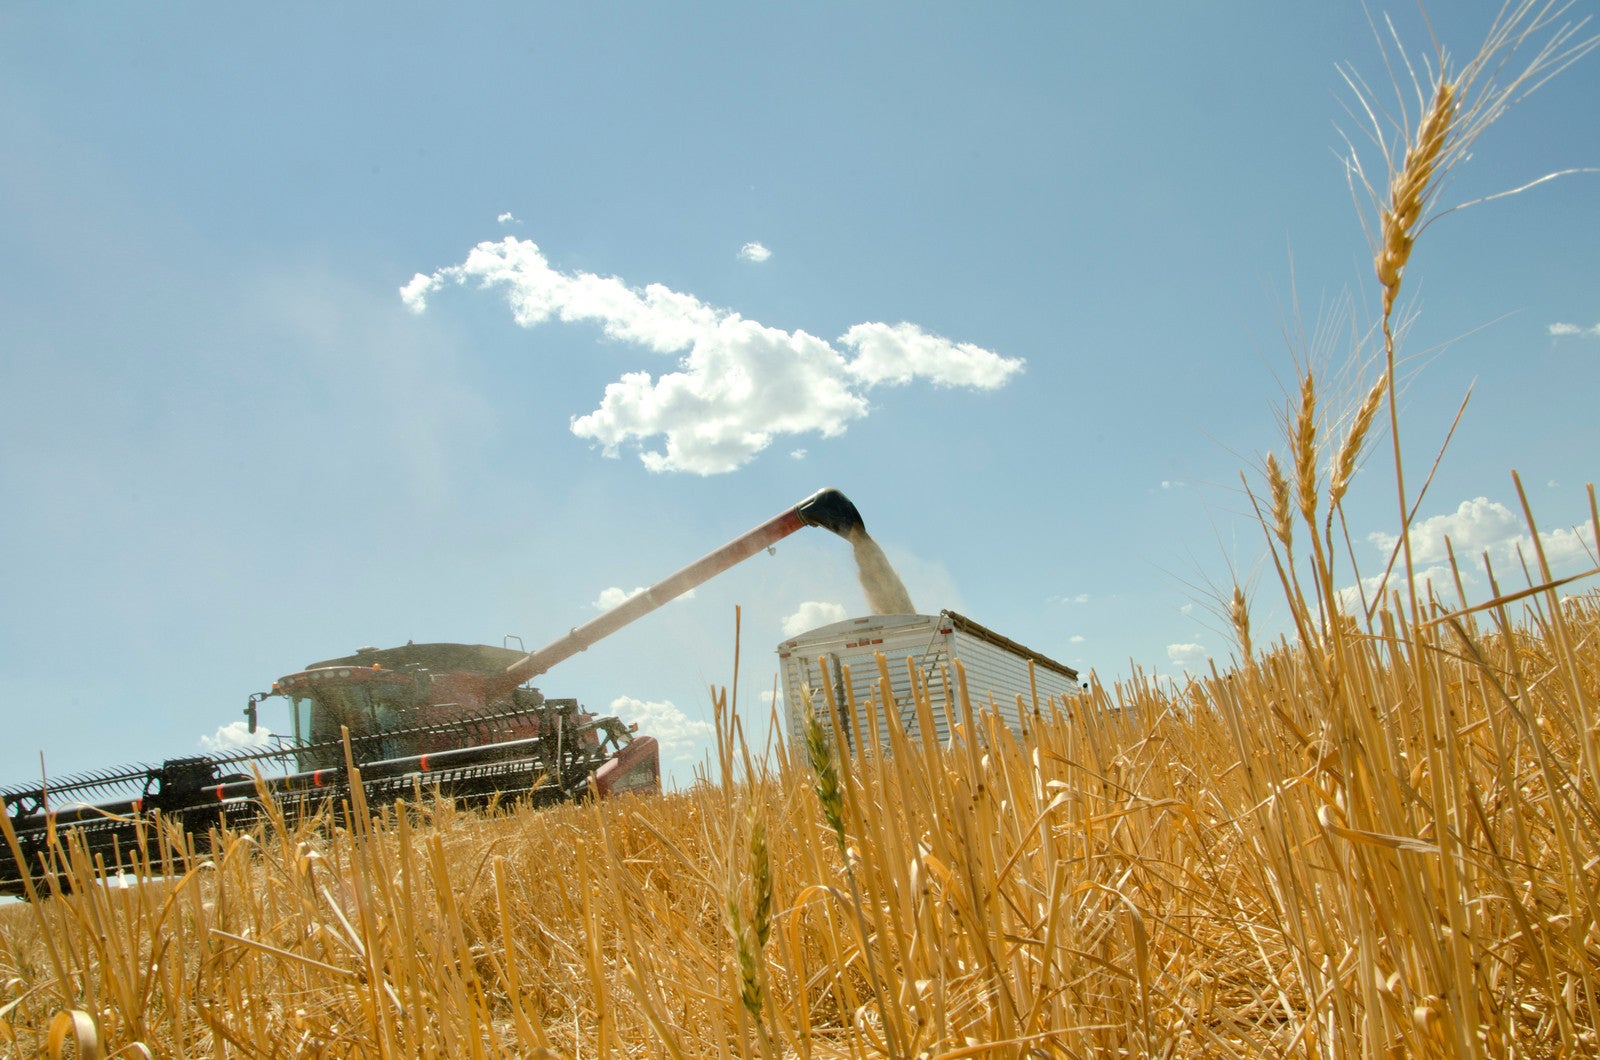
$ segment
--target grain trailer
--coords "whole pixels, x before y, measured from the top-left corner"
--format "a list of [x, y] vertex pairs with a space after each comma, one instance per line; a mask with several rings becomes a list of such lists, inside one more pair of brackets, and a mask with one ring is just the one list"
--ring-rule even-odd
[[922, 738], [911, 686], [909, 663], [929, 690], [936, 740], [946, 744], [961, 716], [954, 663], [959, 662], [964, 670], [970, 699], [975, 712], [993, 704], [1013, 732], [1024, 732], [1035, 706], [1047, 713], [1052, 696], [1059, 703], [1079, 691], [1077, 671], [955, 612], [946, 609], [935, 615], [909, 614], [851, 618], [811, 630], [778, 645], [788, 727], [792, 739], [799, 737], [802, 687], [810, 686], [819, 717], [824, 718], [834, 739], [823, 686], [842, 704], [848, 675], [850, 702], [858, 705], [844, 721], [843, 742], [857, 751], [872, 744], [865, 730], [868, 703], [876, 699], [880, 743], [888, 745], [888, 722], [882, 699], [877, 655], [882, 652], [888, 664], [894, 703], [889, 705], [909, 737]]

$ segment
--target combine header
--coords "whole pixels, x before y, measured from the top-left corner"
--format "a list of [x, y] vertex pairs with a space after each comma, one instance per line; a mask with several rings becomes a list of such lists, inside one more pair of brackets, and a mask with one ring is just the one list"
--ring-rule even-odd
[[281, 696], [287, 703], [293, 734], [276, 748], [228, 756], [192, 756], [167, 760], [158, 767], [138, 766], [46, 780], [38, 785], [0, 790], [17, 846], [0, 843], [0, 895], [25, 893], [24, 868], [36, 878], [58, 873], [65, 831], [78, 832], [89, 852], [113, 872], [138, 848], [154, 854], [156, 818], [178, 823], [189, 836], [204, 837], [213, 826], [244, 824], [260, 816], [262, 789], [291, 818], [347, 798], [357, 777], [370, 804], [436, 791], [473, 805], [499, 798], [546, 804], [578, 797], [660, 792], [659, 745], [616, 718], [587, 714], [574, 699], [548, 699], [526, 682], [658, 607], [804, 527], [822, 527], [847, 538], [863, 527], [858, 511], [842, 493], [827, 488], [531, 654], [494, 646], [442, 643], [359, 649], [354, 655], [319, 662], [274, 681], [270, 691], [250, 695], [245, 714], [254, 733], [261, 702]]

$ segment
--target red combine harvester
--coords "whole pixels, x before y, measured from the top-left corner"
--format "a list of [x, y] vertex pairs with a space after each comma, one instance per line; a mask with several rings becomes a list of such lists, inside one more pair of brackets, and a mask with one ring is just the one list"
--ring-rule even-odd
[[0, 894], [26, 894], [26, 876], [59, 876], [67, 831], [80, 834], [91, 856], [102, 857], [112, 873], [138, 848], [153, 852], [156, 829], [147, 826], [154, 814], [179, 823], [190, 836], [203, 837], [217, 824], [244, 824], [261, 815], [259, 783], [291, 818], [348, 797], [354, 780], [347, 765], [346, 742], [366, 798], [373, 805], [434, 790], [473, 805], [508, 797], [542, 805], [581, 797], [660, 791], [659, 745], [615, 718], [587, 714], [574, 699], [549, 699], [525, 683], [659, 606], [806, 526], [819, 526], [846, 537], [863, 526], [855, 506], [839, 491], [826, 488], [532, 654], [495, 646], [442, 643], [360, 649], [350, 656], [319, 662], [281, 678], [266, 692], [250, 695], [245, 714], [254, 733], [261, 702], [281, 695], [288, 703], [293, 735], [272, 749], [227, 756], [193, 756], [167, 760], [158, 767], [136, 766], [51, 779], [37, 785], [0, 790], [16, 844], [0, 844]]

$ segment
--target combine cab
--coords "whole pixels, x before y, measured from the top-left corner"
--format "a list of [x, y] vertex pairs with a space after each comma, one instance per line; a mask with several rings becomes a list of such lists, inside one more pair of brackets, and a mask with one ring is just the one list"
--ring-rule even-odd
[[524, 653], [490, 646], [442, 643], [387, 649], [361, 648], [352, 656], [315, 663], [274, 683], [272, 692], [253, 696], [246, 711], [253, 732], [260, 701], [280, 696], [288, 701], [293, 734], [289, 754], [299, 774], [315, 789], [319, 774], [328, 775], [344, 767], [343, 733], [362, 747], [363, 772], [422, 776], [430, 785], [442, 782], [454, 794], [468, 796], [533, 794], [542, 800], [582, 795], [592, 781], [600, 796], [629, 791], [659, 792], [657, 743], [651, 737], [638, 737], [617, 718], [585, 714], [574, 699], [547, 699], [534, 687], [506, 687], [505, 671], [526, 657]]
[[153, 814], [178, 823], [197, 842], [218, 824], [243, 825], [262, 814], [262, 791], [291, 819], [347, 798], [358, 781], [370, 805], [437, 792], [472, 805], [514, 798], [542, 805], [581, 797], [660, 792], [658, 743], [615, 718], [588, 714], [572, 699], [548, 699], [526, 682], [657, 607], [805, 526], [820, 526], [847, 538], [863, 527], [854, 505], [837, 491], [825, 489], [532, 654], [491, 646], [442, 643], [359, 649], [354, 655], [318, 662], [274, 682], [270, 691], [250, 696], [245, 712], [252, 733], [264, 700], [285, 699], [292, 735], [273, 749], [230, 756], [195, 756], [50, 780], [40, 785], [0, 790], [13, 839], [0, 848], [0, 894], [26, 895], [39, 877], [60, 876], [67, 831], [80, 835], [88, 852], [113, 873], [137, 849], [154, 852]]

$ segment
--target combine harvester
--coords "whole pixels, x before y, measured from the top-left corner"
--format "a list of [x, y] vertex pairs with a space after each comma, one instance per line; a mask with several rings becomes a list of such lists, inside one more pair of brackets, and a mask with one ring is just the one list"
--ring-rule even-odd
[[850, 540], [866, 531], [856, 508], [841, 492], [826, 488], [536, 652], [525, 653], [501, 647], [444, 643], [360, 649], [353, 655], [320, 662], [275, 681], [270, 692], [251, 694], [245, 713], [253, 733], [262, 701], [278, 696], [288, 701], [293, 737], [279, 748], [229, 756], [192, 756], [167, 760], [158, 767], [111, 769], [0, 790], [16, 845], [0, 842], [0, 894], [25, 894], [24, 864], [35, 879], [59, 873], [55, 862], [68, 829], [80, 835], [89, 853], [114, 873], [137, 850], [156, 856], [156, 814], [198, 840], [218, 825], [243, 825], [261, 816], [261, 788], [293, 819], [350, 797], [354, 767], [368, 802], [375, 805], [420, 792], [437, 792], [474, 805], [505, 797], [544, 805], [581, 797], [660, 792], [659, 749], [654, 737], [637, 735], [617, 718], [587, 714], [574, 699], [548, 699], [526, 682], [667, 602], [806, 526], [822, 527]]

